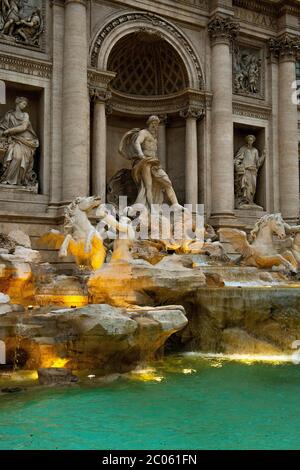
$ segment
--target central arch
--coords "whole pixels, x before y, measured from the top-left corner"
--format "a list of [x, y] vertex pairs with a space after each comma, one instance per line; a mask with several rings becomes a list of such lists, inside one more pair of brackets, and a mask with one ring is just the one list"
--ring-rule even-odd
[[169, 44], [171, 48], [176, 50], [184, 64], [187, 75], [187, 84], [189, 88], [201, 90], [204, 89], [204, 83], [205, 83], [203, 71], [200, 61], [192, 45], [189, 40], [179, 28], [160, 16], [151, 13], [137, 12], [130, 12], [121, 14], [114, 15], [95, 35], [90, 47], [90, 61], [92, 66], [99, 70], [109, 70], [109, 58], [115, 45], [126, 36], [136, 33], [146, 33], [152, 35], [158, 36]]
[[137, 32], [125, 36], [119, 40], [112, 50], [108, 62], [108, 69], [116, 74], [116, 78], [111, 82], [112, 89], [131, 95], [148, 96], [157, 96], [168, 95], [182, 91], [188, 87], [188, 76], [184, 64], [176, 50], [167, 42], [158, 35], [141, 32]]

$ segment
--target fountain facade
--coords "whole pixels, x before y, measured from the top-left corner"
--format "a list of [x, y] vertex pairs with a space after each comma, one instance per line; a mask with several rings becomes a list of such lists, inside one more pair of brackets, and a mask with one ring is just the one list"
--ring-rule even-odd
[[[195, 347], [209, 352], [287, 352], [298, 336], [299, 204], [298, 108], [291, 95], [300, 48], [297, 26], [299, 7], [285, 8], [273, 2], [254, 2], [257, 15], [254, 22], [247, 1], [217, 0], [213, 2], [180, 0], [175, 12], [172, 0], [141, 3], [142, 9], [134, 10], [139, 1], [114, 2], [68, 1], [29, 0], [16, 2], [16, 17], [11, 17], [5, 6], [0, 10], [0, 30], [2, 82], [0, 134], [0, 340], [5, 342], [12, 364], [32, 369], [57, 367], [100, 368], [104, 373], [127, 369], [162, 352], [165, 342], [176, 343], [182, 350]], [[118, 197], [128, 197], [122, 208]]]

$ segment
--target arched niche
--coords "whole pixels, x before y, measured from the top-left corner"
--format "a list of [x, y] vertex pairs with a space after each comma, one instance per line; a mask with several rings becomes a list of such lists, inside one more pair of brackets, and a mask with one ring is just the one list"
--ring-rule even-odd
[[203, 89], [205, 83], [203, 71], [200, 61], [191, 43], [182, 30], [164, 18], [154, 14], [146, 12], [124, 12], [124, 13], [113, 16], [108, 21], [102, 28], [97, 31], [92, 41], [90, 49], [90, 60], [92, 66], [99, 70], [108, 70], [108, 62], [112, 50], [119, 40], [128, 35], [139, 32], [145, 32], [149, 34], [159, 35], [164, 40], [170, 44], [178, 53], [184, 63], [186, 68], [189, 87], [195, 89]]

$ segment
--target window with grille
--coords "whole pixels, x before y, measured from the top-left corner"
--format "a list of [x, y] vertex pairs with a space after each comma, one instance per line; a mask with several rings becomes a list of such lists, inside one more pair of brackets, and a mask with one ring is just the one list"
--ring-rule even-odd
[[112, 83], [112, 88], [128, 94], [147, 96], [172, 94], [188, 87], [188, 81], [185, 67], [177, 51], [167, 42], [157, 35], [146, 33], [134, 33], [126, 36], [119, 41], [114, 47], [110, 55], [108, 63], [108, 70], [118, 73]]

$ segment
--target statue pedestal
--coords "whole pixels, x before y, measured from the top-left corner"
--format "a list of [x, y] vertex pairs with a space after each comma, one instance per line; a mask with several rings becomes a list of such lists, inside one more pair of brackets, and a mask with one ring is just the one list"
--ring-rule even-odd
[[8, 184], [0, 183], [0, 190], [14, 191], [16, 193], [20, 194], [20, 195], [25, 192], [26, 193], [32, 193], [37, 194], [38, 192], [38, 183], [32, 186], [11, 185], [9, 184]]
[[236, 209], [241, 210], [258, 211], [264, 211], [263, 207], [260, 206], [255, 204], [242, 204]]

